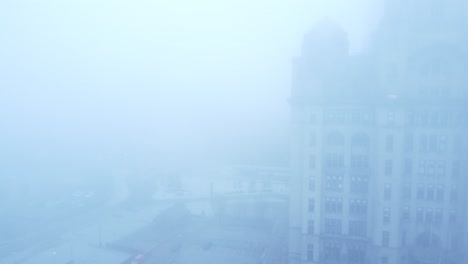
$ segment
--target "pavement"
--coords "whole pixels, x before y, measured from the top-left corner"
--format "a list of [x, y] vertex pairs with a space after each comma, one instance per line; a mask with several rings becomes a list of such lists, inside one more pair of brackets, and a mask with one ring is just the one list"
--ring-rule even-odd
[[166, 204], [155, 204], [137, 208], [108, 207], [102, 208], [97, 208], [86, 213], [64, 221], [57, 221], [45, 224], [33, 231], [17, 241], [25, 241], [32, 236], [36, 239], [32, 242], [30, 239], [27, 247], [21, 243], [5, 243], [10, 254], [0, 257], [0, 264], [52, 264], [56, 263], [60, 264], [71, 263], [72, 259], [74, 264], [85, 263], [113, 264], [118, 263], [129, 257], [127, 254], [110, 250], [103, 246], [110, 242], [114, 241], [131, 233], [150, 222], [163, 210], [169, 206]]

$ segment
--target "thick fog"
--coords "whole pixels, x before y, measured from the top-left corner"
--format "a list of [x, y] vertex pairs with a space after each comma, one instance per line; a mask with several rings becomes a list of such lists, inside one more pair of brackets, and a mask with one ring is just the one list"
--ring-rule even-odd
[[4, 175], [21, 178], [26, 177], [37, 183], [50, 186], [56, 184], [48, 180], [51, 175], [79, 174], [79, 177], [100, 177], [101, 173], [93, 173], [94, 166], [109, 167], [128, 159], [148, 159], [151, 163], [184, 162], [248, 162], [250, 158], [260, 162], [287, 162], [288, 116], [288, 98], [290, 91], [291, 57], [298, 53], [303, 35], [316, 21], [325, 18], [335, 18], [343, 22], [350, 30], [353, 48], [356, 52], [365, 45], [368, 32], [376, 16], [371, 10], [379, 6], [369, 1], [351, 4], [341, 1], [158, 1], [101, 1], [2, 1], [0, 8], [1, 56], [1, 88], [2, 150]]
[[452, 1], [427, 1], [343, 0], [29, 0], [0, 0], [0, 263], [68, 263], [182, 263], [261, 263], [460, 264], [467, 260], [468, 231], [464, 173], [465, 79], [465, 34], [463, 13], [467, 8]]

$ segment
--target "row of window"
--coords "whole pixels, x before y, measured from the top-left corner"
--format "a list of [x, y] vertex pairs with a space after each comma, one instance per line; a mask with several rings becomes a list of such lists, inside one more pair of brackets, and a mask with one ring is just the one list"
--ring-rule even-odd
[[325, 189], [328, 191], [335, 191], [340, 192], [342, 191], [344, 186], [343, 179], [343, 175], [341, 174], [330, 174], [325, 176]]
[[[418, 163], [418, 176], [422, 177], [437, 178], [445, 177], [447, 169], [445, 160], [420, 160]], [[324, 164], [324, 168], [328, 171], [335, 169], [345, 170], [345, 162], [344, 155], [339, 153], [329, 153], [325, 155]], [[352, 171], [366, 173], [370, 165], [369, 159], [368, 155], [360, 154], [353, 154], [350, 159], [350, 167]], [[410, 176], [413, 174], [413, 164], [411, 159], [406, 159], [403, 163], [403, 175]], [[393, 160], [389, 159], [385, 160], [384, 169], [384, 174], [387, 176], [392, 176], [394, 172], [394, 165]], [[460, 172], [460, 161], [453, 161], [452, 176], [455, 178], [459, 176]], [[309, 166], [312, 170], [316, 168], [316, 160], [314, 154], [309, 157]]]
[[444, 177], [446, 174], [446, 166], [445, 161], [441, 160], [438, 161], [434, 160], [422, 160], [418, 162], [418, 175], [424, 177], [428, 177], [432, 178], [437, 177]]
[[350, 123], [354, 125], [367, 125], [374, 124], [374, 115], [368, 111], [363, 110], [355, 111], [342, 111], [338, 110], [334, 111], [333, 110], [325, 113], [324, 116], [324, 124], [341, 124]]
[[324, 230], [323, 230], [325, 234], [334, 235], [341, 235], [342, 233], [342, 220], [340, 219], [325, 219], [324, 222]]
[[[416, 189], [416, 199], [420, 201], [426, 201], [445, 202], [445, 190], [443, 185], [425, 184], [420, 183]], [[350, 190], [351, 194], [366, 194], [368, 189], [368, 178], [364, 176], [365, 177], [351, 177]], [[331, 175], [333, 176], [326, 176], [325, 181], [325, 187], [326, 191], [337, 192], [342, 192], [344, 185], [344, 181], [342, 176]], [[408, 184], [402, 187], [401, 194], [402, 199], [408, 201], [412, 199], [412, 191], [411, 186]], [[384, 201], [390, 201], [392, 198], [392, 184], [384, 184], [383, 197]], [[451, 202], [458, 202], [458, 191], [455, 189], [451, 189], [449, 198]], [[315, 185], [315, 178], [311, 177], [309, 180], [309, 191], [314, 191]]]
[[[345, 165], [345, 156], [341, 153], [326, 153], [323, 163], [325, 169], [344, 169]], [[370, 162], [369, 161], [369, 156], [364, 154], [353, 154], [350, 158], [350, 168], [354, 171], [366, 171], [369, 167]], [[309, 167], [313, 170], [316, 166], [315, 156], [311, 155], [309, 159]]]
[[[448, 138], [446, 135], [434, 134], [423, 134], [418, 137], [419, 141], [417, 151], [424, 153], [443, 153], [447, 151], [448, 147]], [[406, 153], [411, 152], [415, 149], [415, 144], [414, 139], [412, 135], [406, 135], [404, 142], [404, 150]], [[389, 151], [388, 141], [388, 137], [392, 137], [390, 134], [387, 138], [387, 151], [391, 152], [391, 150]]]
[[[445, 153], [448, 149], [448, 139], [447, 135], [435, 134], [423, 134], [418, 137], [419, 141], [417, 145], [417, 151], [424, 153]], [[337, 132], [331, 132], [325, 136], [325, 145], [329, 147], [345, 147], [345, 137], [343, 133]], [[351, 141], [351, 147], [363, 150], [367, 150], [370, 145], [370, 138], [365, 134], [357, 134], [352, 136]], [[406, 154], [416, 149], [413, 135], [405, 135], [403, 149]], [[388, 134], [385, 139], [385, 151], [391, 153], [395, 150], [396, 141], [393, 134]], [[455, 137], [453, 144], [453, 151], [458, 154], [461, 150], [460, 146], [461, 141], [461, 137]], [[309, 136], [309, 144], [312, 148], [317, 146], [317, 139], [315, 133], [311, 133]]]
[[326, 198], [325, 201], [325, 207], [324, 205], [325, 212], [330, 213], [342, 213], [343, 209], [343, 199], [341, 198]]
[[429, 135], [421, 135], [420, 139], [419, 150], [421, 152], [428, 153], [426, 152], [437, 153], [442, 153], [446, 151], [447, 147], [447, 136], [443, 135], [436, 135], [433, 134]]
[[[421, 208], [417, 208], [415, 215], [415, 222], [420, 223], [424, 223], [424, 222], [432, 225], [439, 226], [442, 224], [443, 220], [443, 210], [439, 208], [435, 209], [431, 208], [424, 209], [420, 207]], [[404, 221], [410, 221], [411, 219], [411, 215], [409, 207], [404, 207], [401, 213], [401, 220]], [[451, 221], [455, 221], [456, 219], [455, 211], [451, 211], [449, 216], [449, 220]]]
[[328, 153], [325, 155], [324, 166], [326, 169], [333, 168], [341, 168], [341, 169], [345, 167], [344, 155], [340, 153]]
[[[437, 209], [429, 208], [424, 209], [420, 206], [415, 213], [415, 223], [427, 223], [437, 225], [441, 225], [443, 218], [443, 213], [442, 209], [438, 208]], [[331, 235], [341, 235], [341, 219], [325, 219], [324, 232]], [[350, 221], [349, 230], [349, 235], [360, 236], [365, 236], [365, 221], [358, 220]], [[341, 213], [343, 209], [342, 199], [331, 198], [326, 201], [326, 211], [329, 213]], [[366, 200], [361, 202], [354, 202], [354, 205], [350, 205], [350, 211], [354, 211], [363, 214], [367, 213], [367, 204]], [[382, 224], [390, 224], [392, 215], [391, 208], [384, 206], [382, 216]], [[411, 215], [409, 207], [404, 207], [401, 213], [401, 220], [406, 221], [411, 221]], [[451, 222], [456, 222], [456, 215], [454, 210], [450, 210], [449, 218]], [[314, 224], [313, 220], [309, 220], [309, 224], [308, 229], [310, 234], [314, 233]], [[311, 198], [309, 201], [309, 210], [314, 210], [314, 203]]]
[[[350, 180], [350, 192], [354, 194], [367, 194], [369, 182], [368, 184], [368, 177], [366, 176], [352, 176]], [[343, 176], [339, 175], [327, 175], [325, 178], [325, 190], [335, 192], [339, 192], [343, 191], [344, 185], [344, 183]]]
[[359, 216], [366, 215], [368, 210], [368, 204], [366, 199], [352, 199], [350, 200], [350, 204], [349, 211], [351, 215], [354, 215]]
[[[417, 171], [419, 177], [432, 178], [437, 178], [442, 179], [447, 173], [447, 168], [445, 160], [420, 160], [418, 163], [418, 173]], [[409, 159], [405, 159], [403, 165], [403, 175], [410, 178], [413, 173], [413, 162]], [[387, 176], [391, 176], [394, 171], [394, 165], [392, 160], [385, 160], [384, 174]], [[454, 161], [452, 171], [452, 177], [457, 178], [460, 173], [460, 161]]]
[[[444, 187], [441, 185], [435, 186], [431, 184], [424, 185], [422, 183], [417, 186], [416, 194], [416, 198], [419, 200], [434, 201], [443, 202], [445, 197]], [[455, 203], [458, 199], [458, 193], [456, 189], [452, 189], [450, 192], [450, 201]], [[405, 189], [410, 189], [406, 185]], [[409, 192], [407, 195], [411, 195]]]
[[[460, 125], [464, 120], [462, 114], [454, 114], [449, 112], [436, 110], [432, 111], [426, 111], [415, 111], [408, 113], [406, 121], [407, 125], [421, 127], [447, 127], [451, 125]], [[348, 110], [331, 110], [324, 113], [323, 120], [325, 124], [341, 124], [366, 125], [375, 124], [374, 112], [367, 110], [350, 111]], [[389, 111], [386, 115], [385, 124], [395, 124], [396, 118], [395, 112]], [[312, 113], [310, 117], [310, 122], [314, 124], [317, 122], [317, 116]]]
[[389, 224], [391, 220], [391, 208], [387, 207], [386, 206], [383, 210], [383, 224]]
[[409, 114], [408, 121], [408, 125], [422, 127], [446, 127], [452, 124], [459, 124], [463, 119], [463, 115], [458, 114], [454, 116], [447, 112], [437, 111], [416, 111]]
[[[368, 177], [363, 175], [357, 176], [352, 176], [350, 180], [350, 192], [353, 194], [367, 194], [368, 191], [369, 181]], [[325, 190], [333, 192], [342, 192], [344, 187], [344, 179], [342, 174], [327, 174], [325, 177]], [[315, 183], [316, 179], [315, 179], [314, 175], [310, 175], [308, 181], [308, 188], [312, 193], [315, 189]]]
[[[415, 212], [414, 219], [415, 222], [420, 224], [424, 223], [436, 226], [440, 226], [443, 221], [443, 210], [440, 208], [432, 209], [434, 208], [426, 208], [418, 207]], [[385, 207], [382, 214], [382, 224], [389, 224], [391, 220], [391, 208]], [[401, 220], [407, 222], [411, 221], [411, 212], [409, 207], [404, 207], [401, 212]], [[449, 216], [449, 222], [456, 222], [456, 214], [454, 210], [451, 210]]]
[[[325, 138], [325, 145], [331, 147], [343, 147], [345, 144], [345, 135], [339, 132], [332, 132], [328, 134], [327, 134]], [[362, 133], [360, 134], [356, 134], [352, 136], [351, 141], [351, 146], [353, 147], [364, 148], [368, 147], [370, 143], [370, 139], [368, 135]], [[312, 147], [316, 147], [317, 145], [317, 139], [316, 134], [312, 132], [309, 136], [309, 146]]]
[[[364, 220], [351, 220], [348, 224], [348, 235], [358, 237], [366, 237], [367, 233], [367, 222]], [[324, 234], [337, 236], [342, 234], [342, 219], [325, 218], [324, 223], [323, 230]], [[309, 234], [314, 234], [314, 221], [309, 219], [308, 226], [309, 230]]]
[[388, 201], [391, 200], [392, 194], [392, 189], [390, 184], [385, 184], [384, 187], [384, 193], [383, 191], [384, 200]]
[[[322, 244], [321, 261], [326, 262], [339, 262], [343, 258], [342, 249], [341, 243], [332, 241], [329, 241]], [[347, 249], [347, 256], [346, 263], [355, 264], [360, 264], [365, 262], [366, 254], [366, 246], [356, 245], [349, 245]], [[314, 261], [314, 246], [311, 242], [307, 246], [307, 261], [311, 262]]]
[[[326, 213], [339, 214], [343, 212], [343, 198], [326, 197], [324, 204], [324, 209]], [[367, 199], [351, 199], [349, 205], [349, 213], [356, 216], [363, 215], [367, 214]], [[308, 212], [315, 212], [315, 200], [312, 198], [308, 198]]]

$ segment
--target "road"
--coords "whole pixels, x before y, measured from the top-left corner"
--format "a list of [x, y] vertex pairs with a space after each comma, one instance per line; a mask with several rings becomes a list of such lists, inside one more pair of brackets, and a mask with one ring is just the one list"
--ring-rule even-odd
[[89, 207], [71, 208], [30, 208], [30, 211], [20, 210], [8, 213], [8, 218], [2, 220], [1, 229], [2, 236], [1, 237], [0, 260], [5, 257], [29, 249], [33, 252], [51, 246], [60, 241], [61, 234], [78, 227], [93, 222], [98, 218], [103, 210], [101, 206], [94, 205]]

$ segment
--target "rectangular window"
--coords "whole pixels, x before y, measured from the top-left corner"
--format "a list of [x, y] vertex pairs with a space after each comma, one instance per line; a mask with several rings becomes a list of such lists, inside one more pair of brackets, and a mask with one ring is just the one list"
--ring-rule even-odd
[[454, 161], [453, 163], [452, 174], [452, 178], [454, 181], [459, 178], [460, 172], [460, 161]]
[[367, 232], [367, 226], [365, 221], [350, 221], [349, 224], [349, 235], [352, 236], [361, 237], [365, 237]]
[[312, 260], [313, 262], [314, 256], [314, 249], [313, 244], [308, 244], [307, 247], [307, 261], [311, 262]]
[[309, 235], [313, 235], [315, 230], [314, 224], [314, 220], [308, 220], [308, 233]]
[[386, 207], [385, 209], [384, 207], [383, 214], [383, 222], [384, 224], [388, 224], [390, 223], [391, 213], [390, 208]]
[[256, 182], [254, 181], [250, 181], [249, 186], [249, 191], [251, 192], [255, 192], [256, 190]]
[[325, 158], [325, 167], [334, 169], [333, 168], [337, 169], [344, 168], [344, 155], [339, 153], [328, 153]]
[[364, 170], [368, 168], [369, 161], [367, 156], [362, 154], [353, 154], [351, 157], [351, 164], [350, 164], [352, 169], [357, 171]]
[[386, 151], [389, 152], [393, 152], [394, 146], [394, 139], [393, 135], [387, 135], [386, 140]]
[[339, 219], [325, 219], [324, 230], [325, 233], [331, 235], [340, 235], [342, 234], [341, 227], [341, 220]]
[[436, 169], [436, 161], [434, 160], [430, 160], [428, 163], [428, 167], [427, 176], [432, 177], [436, 176], [435, 175]]
[[428, 124], [428, 112], [425, 111], [420, 113], [421, 123], [422, 126], [427, 126]]
[[438, 117], [442, 116], [439, 114], [441, 113], [433, 112], [430, 117], [430, 122], [431, 126], [436, 127], [440, 126], [440, 118]]
[[309, 120], [311, 124], [316, 124], [317, 122], [317, 115], [314, 113], [310, 113]]
[[453, 150], [454, 154], [458, 155], [462, 154], [463, 151], [462, 138], [460, 135], [456, 135], [453, 140]]
[[445, 201], [444, 200], [444, 189], [442, 185], [439, 185], [437, 188], [436, 197], [436, 201], [441, 202]]
[[402, 213], [402, 217], [401, 217], [403, 221], [409, 221], [410, 219], [410, 213], [409, 206], [408, 208], [407, 206], [403, 208]]
[[309, 146], [311, 147], [315, 147], [316, 145], [316, 137], [315, 133], [310, 133], [309, 138]]
[[443, 219], [443, 213], [442, 209], [438, 208], [437, 210], [436, 208], [435, 215], [435, 219], [434, 221], [435, 225], [440, 226], [442, 225]]
[[328, 213], [342, 213], [343, 205], [343, 203], [342, 198], [333, 198], [327, 197], [325, 200], [325, 211]]
[[366, 247], [363, 245], [358, 244], [354, 244], [350, 243], [348, 246], [348, 262], [346, 263], [354, 264], [358, 264], [365, 263], [366, 255]]
[[390, 184], [386, 184], [384, 188], [384, 200], [389, 201], [387, 200], [391, 200], [391, 192], [392, 194], [391, 186]]
[[343, 189], [343, 178], [342, 174], [336, 174], [332, 173], [334, 174], [327, 174], [325, 179], [326, 189], [328, 191], [334, 191], [341, 192]]
[[428, 185], [426, 192], [426, 200], [431, 201], [433, 201], [435, 197], [435, 195], [434, 186], [432, 185]]
[[402, 195], [402, 199], [407, 202], [411, 200], [411, 189], [410, 185], [405, 185], [403, 186]]
[[426, 211], [426, 213], [425, 222], [431, 224], [429, 223], [433, 223], [433, 210], [430, 208], [429, 207]]
[[402, 246], [406, 246], [407, 242], [407, 233], [406, 231], [402, 231], [401, 236], [401, 242]]
[[316, 162], [315, 155], [310, 155], [309, 158], [309, 168], [311, 169], [315, 169], [316, 165]]
[[367, 215], [368, 207], [367, 203], [368, 204], [366, 199], [362, 200], [358, 200], [359, 202], [359, 212], [363, 215]]
[[393, 125], [395, 121], [395, 112], [391, 111], [390, 110], [387, 114], [387, 120], [389, 125]]
[[341, 248], [339, 243], [337, 242], [331, 241], [326, 243], [325, 242], [323, 255], [325, 263], [326, 262], [339, 263], [341, 258]]
[[352, 199], [350, 202], [349, 207], [349, 211], [350, 215], [359, 216], [365, 216], [367, 213], [367, 200], [365, 199]]
[[308, 211], [310, 212], [314, 212], [315, 208], [315, 203], [313, 202], [315, 202], [313, 198], [309, 198], [308, 201]]
[[424, 192], [425, 194], [424, 186], [423, 184], [419, 184], [417, 188], [417, 199], [419, 200], [423, 200], [424, 198]]
[[418, 175], [421, 176], [426, 176], [427, 172], [428, 163], [425, 161], [419, 161], [419, 166]]
[[386, 160], [385, 165], [385, 175], [387, 176], [391, 176], [393, 171], [393, 165], [392, 160]]
[[423, 210], [422, 208], [418, 208], [416, 214], [416, 222], [418, 223], [422, 223], [424, 219]]
[[381, 259], [380, 263], [383, 264], [388, 264], [388, 257], [386, 256], [382, 256]]
[[263, 181], [262, 184], [262, 190], [265, 192], [271, 192], [272, 185], [271, 181], [267, 180], [265, 181]]
[[453, 203], [457, 202], [458, 198], [458, 193], [456, 189], [452, 189], [450, 195], [450, 199], [452, 203]]
[[405, 159], [404, 163], [404, 167], [403, 172], [405, 177], [410, 177], [412, 173], [412, 161], [409, 159]]
[[429, 139], [428, 150], [430, 152], [436, 152], [437, 150], [437, 136], [435, 135], [430, 135], [428, 141]]
[[437, 174], [436, 172], [437, 177], [442, 178], [446, 177], [445, 176], [445, 172], [446, 170], [445, 165], [445, 161], [441, 160], [442, 161], [437, 162]]
[[446, 151], [447, 147], [447, 136], [443, 135], [439, 136], [438, 148], [438, 152], [442, 152], [442, 153]]
[[311, 174], [310, 176], [309, 174], [308, 188], [310, 192], [313, 192], [315, 188], [315, 178], [313, 174]]
[[449, 219], [451, 224], [456, 223], [456, 217], [457, 219], [456, 214], [454, 210], [451, 210], [450, 212]]
[[410, 153], [412, 151], [413, 147], [413, 136], [411, 135], [406, 135], [405, 138], [405, 144], [404, 149], [406, 153]]
[[357, 176], [352, 176], [351, 179], [350, 188], [350, 192], [354, 194], [366, 194], [368, 190], [368, 180], [367, 176], [363, 176], [359, 175]]
[[382, 234], [382, 246], [385, 247], [389, 247], [390, 237], [390, 233], [387, 231], [383, 231]]
[[428, 150], [428, 140], [426, 135], [421, 135], [420, 142], [420, 146], [419, 148], [420, 152], [427, 152]]

